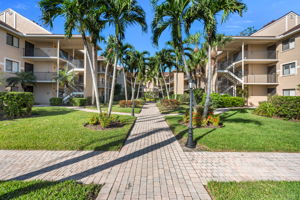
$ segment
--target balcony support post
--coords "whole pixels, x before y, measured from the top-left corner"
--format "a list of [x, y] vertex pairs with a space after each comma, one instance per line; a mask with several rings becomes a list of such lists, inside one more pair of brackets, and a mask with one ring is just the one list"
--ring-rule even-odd
[[87, 50], [85, 45], [84, 48], [84, 87], [83, 85], [84, 89], [84, 97], [86, 97], [87, 96], [85, 92], [87, 90], [85, 90], [87, 83]]
[[244, 76], [245, 74], [244, 73], [245, 71], [244, 66], [245, 68], [244, 63], [244, 52], [245, 54], [244, 50], [244, 46], [245, 46], [243, 41], [242, 46], [242, 89], [244, 89]]
[[[57, 78], [59, 76], [59, 72], [60, 58], [59, 52], [60, 46], [60, 40], [57, 40]], [[57, 79], [57, 97], [59, 97], [59, 82]]]

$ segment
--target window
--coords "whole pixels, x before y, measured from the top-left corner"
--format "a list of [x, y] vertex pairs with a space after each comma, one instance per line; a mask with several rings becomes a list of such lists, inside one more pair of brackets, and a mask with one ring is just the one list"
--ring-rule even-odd
[[292, 63], [284, 64], [283, 67], [283, 75], [291, 75], [296, 73], [296, 63], [294, 62]]
[[7, 34], [7, 44], [11, 46], [13, 46], [19, 48], [19, 38], [15, 37], [12, 35], [11, 34]]
[[17, 62], [10, 60], [7, 59], [6, 61], [5, 70], [7, 72], [19, 72], [19, 62]]
[[296, 92], [295, 89], [284, 89], [283, 92], [283, 96], [296, 96]]
[[295, 39], [293, 38], [289, 38], [291, 39], [284, 40], [282, 43], [282, 49], [283, 51], [294, 48], [295, 46]]

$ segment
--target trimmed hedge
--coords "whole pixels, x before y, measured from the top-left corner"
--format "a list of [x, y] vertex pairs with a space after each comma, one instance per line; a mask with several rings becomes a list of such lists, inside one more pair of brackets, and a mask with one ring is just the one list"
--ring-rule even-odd
[[54, 98], [50, 98], [49, 102], [50, 100], [50, 105], [53, 106], [61, 106], [63, 103], [63, 99], [62, 98], [52, 97]]
[[[132, 101], [130, 100], [129, 99], [126, 103], [126, 100], [120, 100], [119, 102], [119, 106], [124, 108], [127, 107], [132, 107]], [[139, 100], [134, 100], [135, 106], [136, 107], [141, 107], [143, 105], [141, 101]]]
[[74, 106], [86, 106], [88, 102], [88, 99], [86, 98], [72, 98], [71, 100], [71, 104]]
[[161, 107], [163, 111], [175, 110], [176, 109], [180, 106], [180, 102], [178, 100], [174, 99], [162, 99], [160, 103], [161, 103]]
[[0, 92], [0, 117], [9, 118], [16, 118], [25, 116], [29, 116], [31, 115], [32, 107], [34, 103], [34, 97], [32, 93], [28, 92]]
[[256, 114], [269, 117], [278, 117], [287, 119], [291, 119], [300, 120], [300, 96], [273, 96], [266, 102], [261, 102], [259, 106], [255, 111]]
[[[211, 96], [211, 106], [214, 108], [219, 108], [236, 107], [241, 107], [245, 105], [245, 99], [241, 97], [235, 97], [228, 95], [223, 95], [216, 93], [212, 93]], [[206, 94], [204, 94], [202, 100], [201, 105], [204, 105], [206, 96]]]

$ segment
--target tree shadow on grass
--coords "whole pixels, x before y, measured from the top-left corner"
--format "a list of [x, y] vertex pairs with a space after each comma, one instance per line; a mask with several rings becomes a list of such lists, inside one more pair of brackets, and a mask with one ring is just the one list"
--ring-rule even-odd
[[[16, 189], [16, 190], [0, 195], [0, 199], [13, 199], [37, 190], [51, 186], [56, 184], [60, 181], [73, 180], [80, 180], [84, 178], [121, 164], [128, 161], [144, 155], [150, 152], [154, 151], [170, 144], [177, 140], [173, 137], [172, 137], [160, 142], [159, 142], [138, 150], [117, 158], [109, 161], [100, 165], [75, 174], [69, 176], [61, 179], [58, 182], [54, 182], [42, 184], [35, 184], [25, 187]], [[69, 159], [53, 165], [16, 177], [15, 177], [10, 180], [24, 180], [35, 177], [35, 176], [49, 172], [59, 168], [67, 166], [103, 153], [98, 151], [93, 151], [77, 157]], [[148, 136], [149, 136], [149, 132], [148, 132], [130, 140], [125, 144], [127, 144]], [[163, 129], [154, 129], [150, 134], [154, 134], [159, 132]]]

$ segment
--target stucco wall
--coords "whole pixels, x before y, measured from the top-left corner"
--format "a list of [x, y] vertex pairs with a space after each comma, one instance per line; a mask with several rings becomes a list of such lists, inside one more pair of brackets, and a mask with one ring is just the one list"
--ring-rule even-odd
[[[277, 21], [263, 28], [257, 32], [252, 35], [253, 36], [276, 36], [281, 34], [285, 32], [291, 28], [299, 24], [300, 22], [300, 17], [298, 16], [294, 13], [290, 13], [290, 14], [285, 16], [281, 18]], [[296, 20], [296, 17], [298, 17], [298, 20]], [[293, 16], [293, 19], [290, 17]]]
[[34, 92], [35, 102], [41, 104], [49, 104], [49, 99], [53, 97], [56, 97], [56, 83], [39, 83], [34, 86]]
[[257, 86], [253, 85], [255, 86], [248, 86], [249, 91], [248, 104], [248, 105], [253, 106], [258, 106], [259, 102], [266, 101], [267, 99], [267, 86]]
[[[279, 74], [278, 80], [279, 84], [277, 88], [277, 93], [282, 96], [283, 89], [293, 89], [297, 89], [297, 85], [299, 85], [300, 83], [300, 33], [296, 34], [298, 35], [291, 36], [296, 39], [295, 40], [295, 48], [290, 50], [282, 51], [282, 45], [281, 41], [279, 42], [277, 47], [278, 53], [279, 61], [277, 65], [277, 74]], [[297, 69], [295, 75], [283, 76], [282, 67], [282, 65], [288, 63], [296, 61], [296, 65]], [[296, 95], [300, 95], [300, 91], [296, 90]]]

